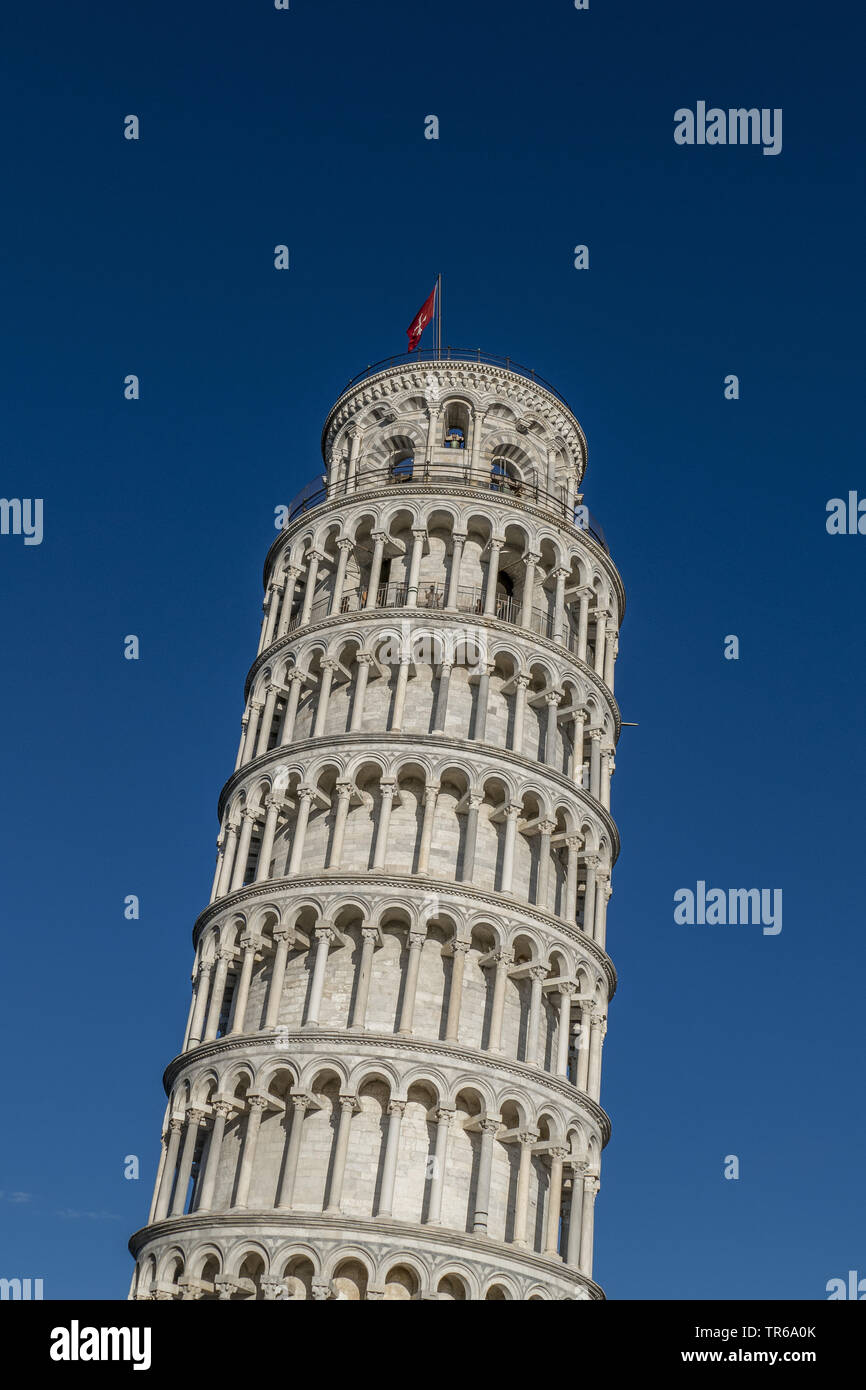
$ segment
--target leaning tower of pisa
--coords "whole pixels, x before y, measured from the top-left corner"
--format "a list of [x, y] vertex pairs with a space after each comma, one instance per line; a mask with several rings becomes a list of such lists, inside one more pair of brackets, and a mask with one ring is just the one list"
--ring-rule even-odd
[[286, 510], [266, 559], [264, 616], [258, 650], [248, 674], [238, 760], [220, 796], [218, 856], [210, 902], [195, 922], [192, 1001], [181, 1049], [164, 1074], [168, 1099], [157, 1180], [147, 1224], [132, 1237], [133, 1297], [165, 1299], [601, 1299], [593, 1274], [594, 1209], [609, 1121], [599, 1102], [602, 1046], [616, 974], [606, 949], [606, 914], [618, 837], [608, 806], [620, 720], [612, 689], [624, 591], [601, 532], [582, 503], [586, 445], [578, 422], [556, 389], [509, 360], [448, 350], [443, 356], [390, 358], [349, 383], [325, 420], [322, 472]]

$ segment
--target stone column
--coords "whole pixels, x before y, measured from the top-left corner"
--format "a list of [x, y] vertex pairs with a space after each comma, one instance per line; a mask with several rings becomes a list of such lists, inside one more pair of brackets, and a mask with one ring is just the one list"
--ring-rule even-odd
[[357, 988], [350, 1028], [362, 1031], [366, 1026], [366, 1014], [369, 996], [374, 952], [379, 935], [377, 928], [362, 928], [362, 949]]
[[520, 1150], [517, 1184], [516, 1189], [514, 1222], [512, 1244], [523, 1249], [528, 1245], [527, 1234], [531, 1169], [533, 1146], [538, 1138], [538, 1131], [533, 1129], [522, 1130], [518, 1135]]
[[208, 1003], [213, 963], [209, 961], [203, 961], [199, 968], [195, 1004], [189, 1034], [189, 1046], [193, 1047], [201, 1041], [202, 1028]]
[[277, 1024], [285, 975], [289, 945], [289, 931], [277, 929], [273, 932], [276, 945], [270, 982], [268, 990], [264, 1028], [272, 1030]]
[[231, 824], [227, 827], [223, 857], [223, 862], [219, 886], [217, 892], [217, 897], [222, 897], [228, 893], [233, 871], [237, 845], [237, 827]]
[[598, 607], [595, 611], [595, 642], [594, 669], [597, 675], [603, 678], [607, 611]]
[[473, 1233], [486, 1235], [488, 1228], [489, 1205], [493, 1155], [494, 1138], [500, 1126], [499, 1118], [486, 1117], [480, 1124], [481, 1134], [481, 1150], [476, 1185], [476, 1194], [472, 1228]]
[[478, 411], [473, 408], [471, 417], [472, 431], [471, 451], [469, 468], [471, 481], [477, 481], [482, 435], [483, 413]]
[[286, 576], [283, 602], [277, 634], [278, 638], [282, 637], [288, 632], [290, 623], [294, 596], [297, 580], [301, 571], [297, 566], [289, 566], [286, 571]]
[[321, 737], [324, 732], [331, 686], [337, 663], [333, 658], [324, 658], [321, 663], [321, 676], [314, 725], [312, 732], [312, 737]]
[[302, 784], [298, 789], [298, 809], [288, 869], [288, 876], [296, 875], [299, 871], [302, 860], [305, 839], [313, 792], [313, 788]]
[[410, 931], [408, 939], [408, 953], [405, 982], [398, 1035], [407, 1036], [413, 1033], [413, 1021], [421, 954], [426, 937], [426, 932]]
[[340, 613], [348, 560], [353, 548], [353, 540], [345, 538], [338, 541], [337, 545], [339, 550], [337, 569], [335, 575], [329, 614], [332, 615]]
[[208, 1149], [203, 1183], [197, 1210], [202, 1213], [211, 1210], [226, 1124], [232, 1113], [232, 1105], [227, 1101], [214, 1100], [211, 1105], [214, 1116], [213, 1126]]
[[474, 873], [477, 838], [479, 810], [483, 802], [483, 795], [471, 793], [468, 799], [467, 820], [461, 876], [461, 881], [471, 883]]
[[251, 980], [257, 947], [259, 943], [257, 938], [247, 933], [242, 939], [243, 955], [241, 971], [235, 997], [234, 1014], [232, 1025], [229, 1031], [231, 1035], [243, 1034]]
[[270, 585], [270, 599], [265, 632], [264, 648], [268, 647], [273, 640], [277, 616], [280, 609], [280, 602], [283, 591], [283, 585], [278, 581], [273, 581]]
[[249, 710], [245, 709], [241, 719], [241, 732], [238, 750], [234, 767], [235, 772], [239, 769], [243, 762], [249, 719]]
[[247, 723], [247, 729], [241, 763], [244, 764], [252, 759], [257, 738], [259, 722], [263, 706], [259, 701], [250, 700], [250, 710]]
[[484, 602], [484, 615], [489, 616], [493, 615], [495, 607], [498, 572], [500, 554], [504, 541], [496, 539], [492, 539], [489, 546], [490, 554], [487, 569], [487, 577]]
[[463, 550], [467, 533], [455, 532], [452, 535], [452, 552], [451, 569], [449, 577], [446, 606], [449, 611], [456, 611], [458, 607], [460, 571], [461, 567]]
[[479, 677], [475, 724], [473, 739], [478, 742], [483, 742], [485, 737], [487, 712], [489, 697], [489, 680], [494, 668], [493, 663], [485, 663]]
[[452, 667], [452, 663], [448, 661], [442, 661], [440, 665], [440, 674], [438, 686], [435, 712], [432, 733], [444, 734], [446, 725], [449, 684]]
[[540, 1028], [542, 1009], [543, 983], [547, 976], [547, 966], [537, 966], [530, 969], [531, 986], [530, 1007], [526, 1038], [526, 1064], [535, 1066], [539, 1065], [539, 1054]]
[[594, 1100], [598, 1101], [600, 1096], [600, 1087], [601, 1065], [603, 1040], [606, 1033], [606, 1015], [594, 1013], [591, 1018], [590, 1027], [588, 1093]]
[[163, 1172], [162, 1181], [154, 1215], [154, 1221], [158, 1222], [166, 1218], [176, 1171], [178, 1150], [183, 1121], [178, 1117], [172, 1117], [169, 1122], [169, 1135]]
[[588, 1278], [592, 1277], [594, 1210], [595, 1199], [600, 1186], [598, 1176], [588, 1173], [584, 1175], [579, 1265], [579, 1272]]
[[352, 707], [350, 726], [350, 732], [356, 732], [361, 729], [363, 717], [366, 692], [370, 669], [373, 660], [372, 653], [359, 653], [356, 658], [357, 670], [355, 692]]
[[270, 795], [265, 799], [266, 814], [261, 845], [256, 869], [255, 882], [262, 882], [270, 876], [270, 865], [281, 802], [279, 798]]
[[373, 533], [374, 545], [370, 574], [368, 582], [367, 595], [364, 606], [367, 610], [378, 606], [378, 592], [380, 584], [384, 548], [387, 537], [385, 532], [379, 531]]
[[282, 1178], [276, 1204], [278, 1209], [291, 1209], [302, 1138], [304, 1117], [309, 1104], [309, 1096], [302, 1094], [291, 1094], [289, 1098], [291, 1102], [293, 1111], [291, 1127], [289, 1132]]
[[205, 1116], [202, 1110], [191, 1108], [186, 1111], [186, 1130], [170, 1213], [171, 1217], [183, 1215], [198, 1133], [198, 1126]]
[[503, 1053], [502, 1032], [506, 987], [510, 965], [514, 959], [511, 950], [498, 950], [494, 955], [495, 980], [491, 1013], [488, 1051]]
[[315, 933], [317, 944], [306, 1024], [307, 1027], [317, 1027], [323, 989], [325, 972], [330, 944], [337, 934], [331, 926], [317, 927]]
[[569, 1267], [579, 1268], [583, 1186], [583, 1180], [587, 1165], [584, 1161], [571, 1160], [572, 1174], [571, 1198], [569, 1214], [568, 1237], [566, 1260]]
[[558, 1075], [567, 1079], [568, 1075], [568, 1056], [571, 1027], [571, 996], [576, 991], [573, 983], [563, 983], [559, 990], [560, 1003], [557, 1036], [557, 1050], [556, 1071]]
[[439, 789], [439, 783], [427, 783], [424, 794], [424, 812], [417, 870], [417, 875], [427, 875], [429, 868], [429, 856], [431, 847], [436, 805]]
[[558, 643], [562, 644], [565, 620], [565, 605], [564, 601], [565, 585], [568, 575], [568, 571], [561, 567], [557, 567], [554, 572], [556, 583], [554, 603], [553, 640]]
[[233, 958], [234, 952], [229, 948], [222, 948], [217, 953], [217, 961], [203, 1041], [211, 1041], [216, 1038], [220, 1014], [222, 1008], [225, 985], [229, 963]]
[[357, 467], [362, 439], [360, 430], [351, 430], [349, 435], [350, 441], [350, 452], [347, 471], [347, 490], [351, 492], [357, 487]]
[[591, 729], [590, 734], [590, 794], [600, 801], [601, 767], [601, 729]]
[[447, 1015], [445, 1041], [450, 1042], [459, 1042], [459, 1027], [462, 999], [465, 958], [470, 946], [470, 942], [455, 939], [452, 943], [452, 970]]
[[526, 693], [529, 683], [529, 677], [525, 675], [518, 675], [515, 680], [515, 712], [512, 745], [512, 751], [519, 754], [523, 751], [526, 702]]
[[268, 1104], [266, 1096], [253, 1093], [247, 1096], [248, 1107], [246, 1128], [237, 1187], [237, 1193], [234, 1205], [236, 1209], [246, 1209], [248, 1201], [250, 1185], [262, 1116]]
[[394, 796], [397, 789], [396, 780], [385, 778], [380, 781], [380, 794], [381, 798], [379, 814], [376, 829], [376, 837], [372, 867], [375, 870], [384, 868], [387, 862], [388, 839]]
[[338, 795], [338, 800], [331, 846], [331, 852], [326, 867], [330, 870], [338, 869], [341, 863], [344, 841], [346, 821], [348, 816], [350, 801], [354, 789], [352, 783], [347, 781], [340, 781], [336, 784]]
[[614, 688], [614, 669], [617, 646], [617, 631], [615, 626], [606, 628], [604, 675], [604, 682], [612, 693]]
[[586, 867], [586, 874], [584, 900], [584, 919], [582, 925], [583, 930], [591, 939], [593, 935], [596, 891], [596, 875], [599, 862], [599, 856], [595, 854], [585, 854], [584, 859]]
[[455, 1110], [440, 1106], [437, 1112], [437, 1129], [427, 1217], [425, 1224], [440, 1224], [450, 1129]]
[[577, 1061], [576, 1088], [585, 1093], [588, 1093], [588, 1080], [591, 1034], [592, 1006], [591, 1001], [582, 1001], [581, 1006], [580, 1044], [578, 1050]]
[[307, 569], [306, 580], [299, 622], [299, 626], [303, 627], [309, 622], [314, 598], [319, 566], [322, 556], [318, 551], [310, 551], [307, 560]]
[[213, 902], [217, 896], [219, 883], [221, 878], [224, 860], [224, 853], [225, 835], [222, 829], [217, 840], [217, 856], [215, 870], [209, 902]]
[[260, 756], [266, 752], [272, 726], [277, 697], [281, 692], [278, 686], [271, 682], [268, 686], [262, 716], [260, 723], [258, 739], [255, 756]]
[[610, 810], [610, 790], [611, 770], [614, 751], [612, 747], [601, 748], [600, 761], [600, 797], [601, 803], [606, 809]]
[[439, 425], [441, 410], [439, 406], [429, 407], [428, 428], [425, 450], [425, 471], [429, 469], [439, 432]]
[[545, 739], [544, 760], [546, 766], [553, 769], [557, 768], [557, 750], [558, 708], [561, 696], [560, 691], [549, 691], [545, 697], [545, 703], [547, 707], [547, 715]]
[[303, 677], [301, 672], [294, 668], [288, 674], [289, 690], [280, 737], [280, 747], [290, 745], [293, 739], [299, 701], [303, 686]]
[[340, 1095], [340, 1117], [335, 1148], [327, 1212], [335, 1214], [340, 1212], [345, 1174], [346, 1161], [350, 1136], [351, 1120], [357, 1104], [355, 1096]]
[[551, 838], [555, 828], [555, 821], [546, 820], [539, 823], [539, 851], [536, 904], [542, 911], [549, 911], [551, 852]]
[[518, 802], [512, 802], [507, 806], [505, 825], [505, 838], [503, 854], [502, 879], [500, 891], [504, 894], [512, 893], [512, 887], [515, 847], [517, 828], [517, 819], [522, 810], [522, 804]]
[[577, 657], [585, 663], [587, 658], [589, 599], [591, 590], [582, 586], [579, 591], [578, 644]]
[[524, 629], [531, 629], [534, 590], [535, 572], [540, 555], [528, 550], [523, 557], [523, 562], [525, 566], [525, 571], [521, 603], [520, 626]]
[[399, 733], [402, 729], [402, 721], [404, 712], [410, 662], [408, 658], [401, 659], [397, 677], [391, 731]]
[[610, 873], [606, 871], [599, 876], [597, 884], [596, 909], [593, 938], [603, 950], [606, 945], [606, 921], [607, 907], [611, 894]]
[[241, 813], [242, 824], [232, 877], [230, 891], [235, 891], [243, 886], [250, 848], [252, 833], [256, 820], [256, 814], [251, 808], [245, 808]]
[[393, 1203], [398, 1157], [401, 1124], [407, 1101], [392, 1100], [388, 1107], [389, 1120], [383, 1169], [380, 1198], [377, 1215], [389, 1217], [393, 1215]]
[[563, 1162], [569, 1152], [565, 1147], [555, 1146], [550, 1149], [551, 1169], [544, 1255], [549, 1258], [558, 1258], [559, 1232], [563, 1168]]
[[425, 528], [412, 528], [413, 540], [407, 586], [405, 606], [413, 608], [417, 606], [417, 599], [419, 575], [424, 542], [427, 534]]
[[571, 924], [575, 924], [577, 915], [577, 889], [579, 852], [583, 841], [579, 835], [568, 835], [566, 839], [567, 853], [567, 865], [566, 888], [564, 917]]
[[584, 781], [582, 773], [583, 765], [583, 750], [584, 726], [587, 715], [586, 710], [580, 710], [575, 713], [574, 720], [574, 766], [571, 773], [573, 780], [582, 786]]

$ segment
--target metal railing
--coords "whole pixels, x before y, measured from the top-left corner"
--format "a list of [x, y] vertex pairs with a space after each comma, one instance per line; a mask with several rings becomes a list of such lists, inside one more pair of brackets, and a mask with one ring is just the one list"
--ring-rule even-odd
[[[369, 590], [365, 587], [351, 589], [343, 592], [334, 614], [346, 614], [367, 609], [398, 609], [407, 607], [409, 588], [405, 583], [389, 583], [378, 586], [374, 603], [368, 604]], [[491, 613], [484, 615], [484, 590], [480, 587], [458, 587], [456, 595], [456, 611], [492, 618], [522, 628], [522, 603], [509, 596], [497, 595]], [[412, 611], [435, 610], [445, 612], [449, 593], [449, 586], [437, 584], [420, 584]], [[554, 614], [535, 606], [531, 611], [528, 630], [549, 640], [555, 640]], [[313, 601], [308, 622], [317, 622], [331, 614], [332, 598], [331, 594], [322, 594]], [[578, 635], [565, 622], [560, 642], [574, 655], [578, 652]], [[300, 609], [289, 621], [286, 631], [291, 632], [300, 626]]]
[[329, 484], [324, 476], [314, 479], [298, 492], [289, 505], [286, 525], [296, 517], [328, 501], [352, 497], [368, 488], [392, 486], [396, 489], [410, 489], [413, 485], [427, 486], [432, 482], [450, 486], [466, 486], [531, 502], [587, 532], [608, 552], [608, 547], [602, 526], [587, 508], [569, 503], [564, 487], [552, 493], [536, 482], [513, 479], [499, 473], [473, 471], [467, 455], [467, 462], [461, 466], [434, 463], [416, 466], [408, 460], [402, 460], [394, 466], [362, 471], [357, 476], [352, 487], [347, 479]]

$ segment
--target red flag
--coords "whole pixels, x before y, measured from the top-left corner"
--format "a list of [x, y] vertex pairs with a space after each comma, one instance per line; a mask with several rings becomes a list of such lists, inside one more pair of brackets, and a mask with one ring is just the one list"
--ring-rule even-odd
[[415, 317], [407, 330], [409, 341], [408, 352], [413, 351], [417, 346], [424, 330], [433, 317], [436, 294], [435, 287]]

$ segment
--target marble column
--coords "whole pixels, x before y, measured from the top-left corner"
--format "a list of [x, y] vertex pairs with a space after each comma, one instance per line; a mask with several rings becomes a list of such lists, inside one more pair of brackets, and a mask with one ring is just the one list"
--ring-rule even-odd
[[181, 1132], [183, 1127], [183, 1120], [178, 1117], [172, 1117], [169, 1122], [168, 1130], [169, 1135], [159, 1195], [153, 1219], [158, 1222], [166, 1218], [176, 1172], [177, 1158]]
[[261, 845], [258, 858], [255, 877], [255, 882], [261, 882], [270, 877], [270, 866], [278, 818], [281, 807], [281, 801], [279, 797], [269, 796], [265, 799], [266, 814]]
[[463, 550], [466, 538], [466, 532], [453, 532], [452, 537], [452, 544], [451, 567], [449, 577], [446, 604], [447, 610], [456, 611], [458, 607], [460, 574]]
[[392, 1100], [388, 1107], [389, 1120], [387, 1134], [381, 1186], [381, 1193], [377, 1213], [378, 1217], [390, 1217], [393, 1213], [393, 1204], [401, 1125], [407, 1102], [400, 1100]]
[[460, 1017], [462, 1002], [465, 957], [470, 948], [470, 942], [456, 939], [451, 942], [452, 958], [452, 968], [447, 1015], [445, 1039], [449, 1042], [458, 1042]]
[[298, 806], [288, 871], [289, 876], [297, 875], [301, 865], [313, 791], [313, 787], [302, 785], [298, 789]]
[[337, 935], [331, 926], [317, 927], [315, 933], [317, 945], [306, 1022], [305, 1026], [310, 1028], [318, 1026], [318, 1017], [323, 993], [324, 979], [330, 945]]
[[366, 1013], [368, 1004], [375, 947], [379, 939], [378, 928], [364, 927], [361, 932], [362, 948], [357, 987], [350, 1027], [355, 1030], [363, 1030], [366, 1026]]
[[539, 1132], [534, 1129], [526, 1129], [519, 1132], [517, 1139], [520, 1146], [518, 1173], [515, 1197], [515, 1208], [512, 1244], [521, 1248], [528, 1246], [527, 1236], [533, 1145], [538, 1140]]
[[487, 1117], [480, 1122], [481, 1136], [481, 1149], [476, 1184], [476, 1192], [472, 1228], [473, 1233], [487, 1235], [488, 1228], [490, 1193], [495, 1135], [501, 1126], [499, 1118]]
[[504, 1051], [502, 1044], [502, 1034], [506, 989], [509, 971], [514, 956], [510, 950], [499, 950], [494, 953], [493, 960], [495, 976], [491, 1013], [488, 1046], [489, 1051], [500, 1053]]
[[310, 1097], [301, 1093], [293, 1093], [289, 1097], [292, 1107], [292, 1116], [291, 1127], [288, 1134], [283, 1173], [277, 1198], [277, 1209], [291, 1209], [302, 1138], [304, 1117], [310, 1102]]
[[554, 1146], [549, 1149], [551, 1167], [544, 1255], [548, 1258], [558, 1258], [559, 1228], [560, 1223], [563, 1164], [568, 1152], [566, 1148], [559, 1146]]
[[489, 546], [489, 554], [483, 612], [487, 616], [493, 615], [495, 608], [500, 553], [504, 542], [497, 539], [491, 539]]
[[332, 1169], [328, 1207], [326, 1211], [333, 1214], [340, 1213], [342, 1199], [352, 1117], [357, 1107], [356, 1097], [349, 1095], [340, 1095], [340, 1115]]
[[246, 1209], [249, 1197], [249, 1191], [262, 1116], [269, 1103], [266, 1096], [254, 1093], [247, 1096], [248, 1109], [241, 1161], [234, 1204], [236, 1209]]
[[215, 1187], [226, 1124], [231, 1116], [233, 1107], [229, 1101], [215, 1100], [211, 1104], [214, 1120], [208, 1148], [203, 1183], [197, 1211], [202, 1212], [210, 1211], [212, 1207]]
[[406, 974], [398, 1031], [398, 1035], [409, 1036], [413, 1031], [413, 1021], [422, 948], [426, 939], [426, 933], [422, 931], [410, 931], [408, 939]]
[[436, 1115], [437, 1125], [428, 1208], [426, 1224], [441, 1224], [441, 1212], [447, 1163], [449, 1139], [452, 1120], [455, 1113], [454, 1108], [440, 1107]]
[[191, 1108], [186, 1111], [186, 1129], [170, 1213], [170, 1217], [183, 1216], [198, 1134], [198, 1126], [204, 1118], [204, 1112], [198, 1109]]
[[380, 585], [382, 564], [387, 536], [385, 532], [378, 531], [373, 533], [374, 547], [368, 584], [366, 599], [363, 606], [367, 609], [372, 609], [378, 606], [378, 593]]

